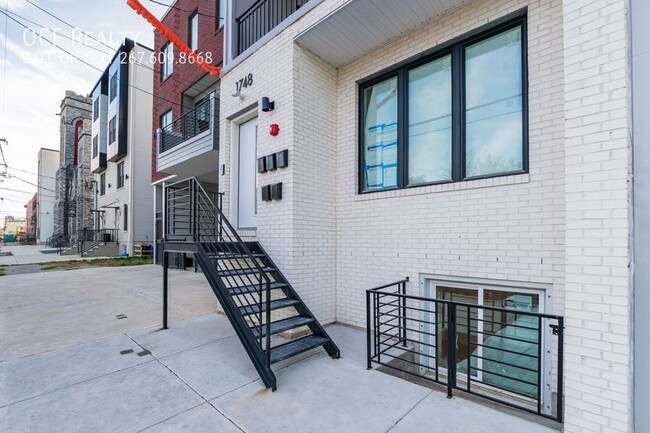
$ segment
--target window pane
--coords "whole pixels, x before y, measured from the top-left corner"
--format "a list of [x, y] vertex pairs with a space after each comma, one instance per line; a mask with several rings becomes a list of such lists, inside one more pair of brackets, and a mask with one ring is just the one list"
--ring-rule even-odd
[[397, 76], [368, 88], [364, 92], [364, 104], [365, 108], [364, 129], [364, 189], [376, 189], [397, 187]]
[[408, 103], [409, 135], [408, 166], [409, 184], [424, 183], [451, 179], [451, 169], [452, 123], [451, 56], [447, 56], [409, 71], [409, 90]]
[[522, 140], [523, 123], [522, 118], [522, 60], [521, 53], [522, 33], [520, 26], [465, 48], [466, 130], [466, 177], [514, 171], [523, 169]]
[[218, 3], [218, 27], [222, 27], [223, 26], [225, 22], [226, 10], [226, 0], [219, 0]]
[[198, 48], [198, 13], [194, 15], [193, 15], [191, 19], [190, 20], [190, 48], [195, 52]]

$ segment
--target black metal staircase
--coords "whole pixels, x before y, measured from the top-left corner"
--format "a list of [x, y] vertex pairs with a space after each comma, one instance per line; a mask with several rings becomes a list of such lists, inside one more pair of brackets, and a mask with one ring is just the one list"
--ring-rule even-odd
[[[298, 295], [270, 257], [258, 242], [244, 242], [216, 204], [216, 194], [208, 193], [195, 178], [191, 178], [166, 187], [166, 231], [165, 248], [174, 251], [192, 252], [198, 265], [201, 269], [266, 387], [276, 390], [276, 378], [271, 365], [304, 352], [322, 346], [332, 358], [338, 358], [341, 352]], [[290, 332], [296, 338], [290, 339], [284, 333]]]

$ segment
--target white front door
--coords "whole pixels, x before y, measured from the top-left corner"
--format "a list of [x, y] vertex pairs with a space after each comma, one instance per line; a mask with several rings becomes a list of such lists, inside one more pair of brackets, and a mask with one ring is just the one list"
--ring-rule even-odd
[[239, 127], [238, 166], [238, 228], [253, 228], [257, 227], [257, 206], [256, 183], [256, 161], [257, 139], [257, 120], [256, 118], [243, 123]]

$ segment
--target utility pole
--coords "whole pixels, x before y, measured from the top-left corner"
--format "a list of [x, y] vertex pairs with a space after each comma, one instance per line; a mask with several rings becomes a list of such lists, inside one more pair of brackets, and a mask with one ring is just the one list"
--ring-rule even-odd
[[1, 170], [0, 171], [0, 177], [8, 177], [7, 171], [8, 167], [6, 163], [6, 158], [5, 160], [4, 152], [2, 147], [2, 143], [4, 143], [4, 145], [8, 145], [8, 141], [4, 138], [0, 138], [0, 157], [2, 161], [0, 165]]

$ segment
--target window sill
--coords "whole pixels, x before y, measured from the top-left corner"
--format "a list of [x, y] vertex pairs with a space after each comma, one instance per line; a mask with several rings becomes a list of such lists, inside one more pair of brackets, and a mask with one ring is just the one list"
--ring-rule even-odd
[[355, 194], [354, 202], [359, 202], [397, 197], [403, 197], [432, 194], [493, 187], [509, 185], [525, 184], [530, 182], [530, 177], [529, 173], [516, 174], [504, 176], [470, 180], [458, 182], [453, 182], [401, 189], [395, 189], [384, 191], [374, 191], [370, 193]]

